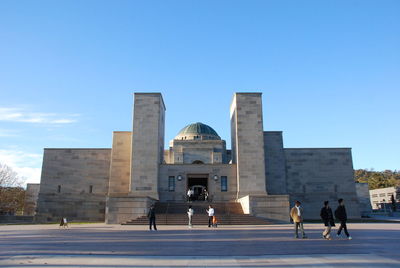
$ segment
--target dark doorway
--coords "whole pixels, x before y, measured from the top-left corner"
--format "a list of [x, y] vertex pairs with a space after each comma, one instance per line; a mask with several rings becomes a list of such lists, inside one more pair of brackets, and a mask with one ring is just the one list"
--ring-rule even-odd
[[208, 178], [190, 178], [189, 176], [188, 181], [188, 188], [192, 190], [193, 190], [194, 194], [193, 195], [192, 200], [200, 200], [204, 201], [205, 199], [206, 191], [208, 191]]

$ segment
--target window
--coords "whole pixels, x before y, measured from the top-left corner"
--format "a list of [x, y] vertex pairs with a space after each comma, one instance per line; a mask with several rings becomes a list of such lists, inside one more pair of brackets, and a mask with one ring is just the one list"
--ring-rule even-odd
[[373, 199], [374, 198], [378, 197], [378, 194], [372, 194]]
[[386, 196], [385, 193], [382, 193], [378, 195], [381, 197], [385, 197]]
[[57, 192], [60, 193], [61, 191], [61, 185], [58, 185]]
[[168, 188], [170, 192], [176, 191], [175, 190], [175, 177], [173, 176], [169, 176], [168, 184]]
[[221, 192], [226, 192], [228, 187], [227, 182], [227, 176], [221, 176]]
[[93, 185], [90, 185], [89, 189], [89, 193], [93, 193]]

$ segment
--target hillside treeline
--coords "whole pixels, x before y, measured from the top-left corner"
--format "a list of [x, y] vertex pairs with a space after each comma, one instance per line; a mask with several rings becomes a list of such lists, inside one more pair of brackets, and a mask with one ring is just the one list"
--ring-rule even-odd
[[390, 187], [396, 186], [400, 186], [400, 171], [393, 170], [378, 171], [363, 169], [359, 169], [354, 171], [355, 175], [355, 178], [356, 182], [364, 183], [368, 183], [369, 184], [369, 188], [370, 190], [374, 189]]

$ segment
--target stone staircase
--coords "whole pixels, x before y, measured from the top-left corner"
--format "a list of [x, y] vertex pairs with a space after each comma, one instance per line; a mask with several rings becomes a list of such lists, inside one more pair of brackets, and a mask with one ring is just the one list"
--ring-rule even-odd
[[[183, 202], [179, 203], [167, 202], [159, 202], [155, 204], [156, 220], [157, 225], [188, 225], [187, 209], [190, 204], [194, 211], [194, 215], [192, 219], [194, 225], [202, 225], [206, 226], [208, 223], [208, 217], [206, 211], [209, 204], [206, 202], [195, 202], [189, 203]], [[230, 202], [220, 203], [212, 203], [219, 225], [260, 225], [271, 224], [271, 222], [267, 220], [249, 215], [243, 213], [240, 203]], [[141, 217], [122, 224], [125, 225], [148, 225], [148, 219], [145, 215]]]

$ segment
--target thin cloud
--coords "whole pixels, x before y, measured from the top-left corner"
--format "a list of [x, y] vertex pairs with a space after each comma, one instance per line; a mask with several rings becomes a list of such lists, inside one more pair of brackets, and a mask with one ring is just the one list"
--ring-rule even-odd
[[74, 114], [64, 115], [52, 113], [41, 113], [33, 112], [18, 108], [0, 107], [0, 121], [15, 122], [27, 123], [40, 124], [69, 124], [77, 122], [78, 114]]
[[16, 130], [4, 129], [0, 129], [0, 137], [16, 137], [20, 136], [18, 132]]

